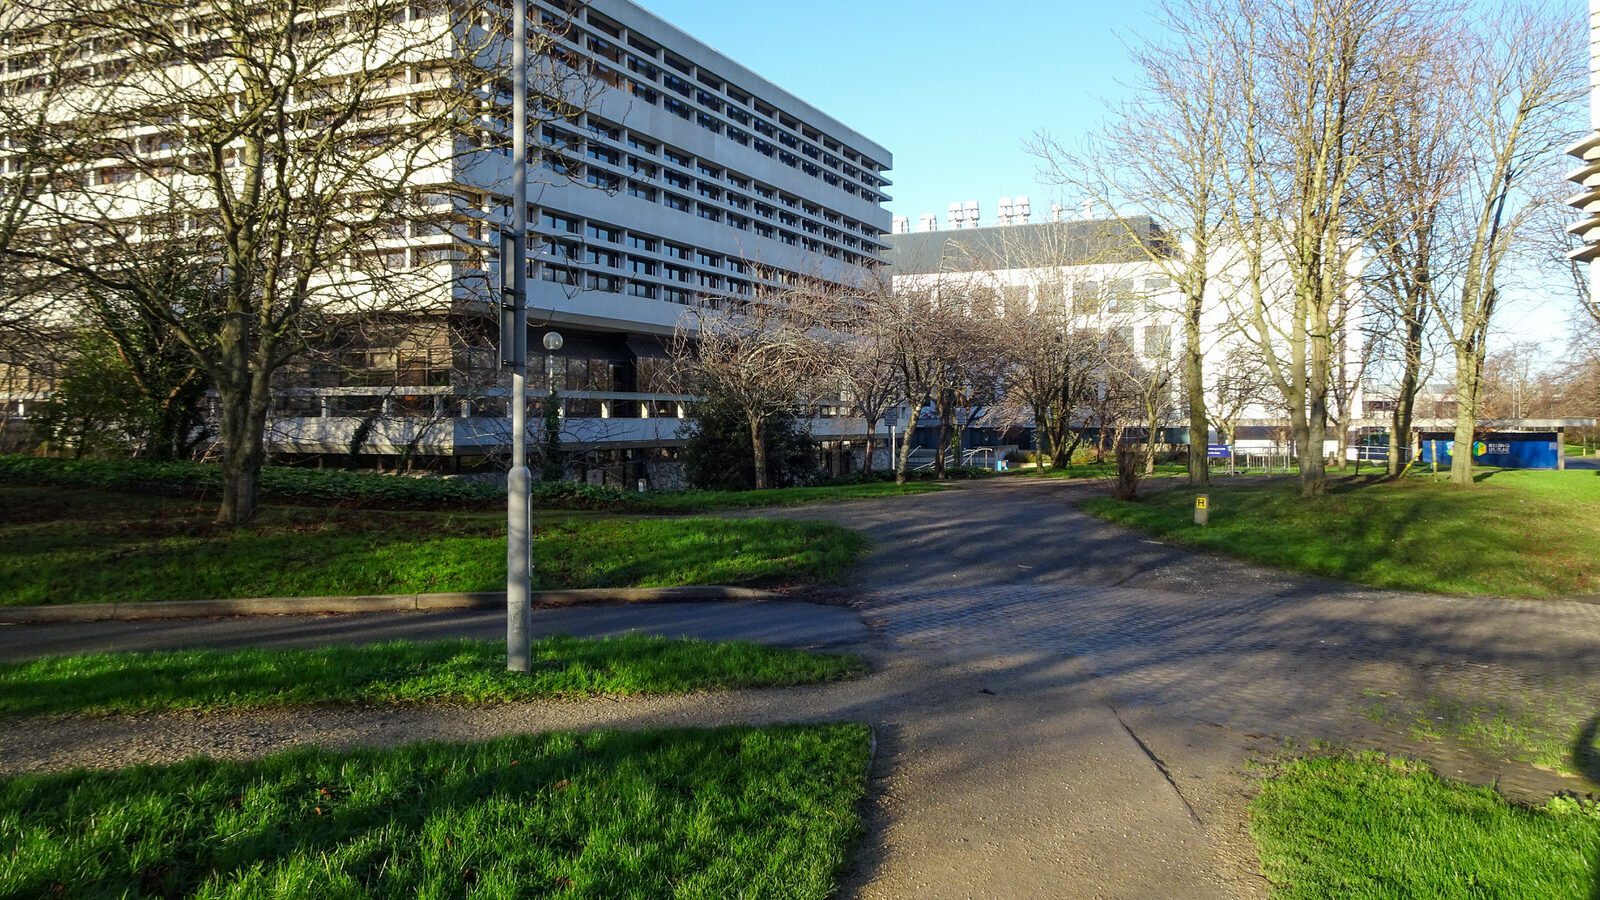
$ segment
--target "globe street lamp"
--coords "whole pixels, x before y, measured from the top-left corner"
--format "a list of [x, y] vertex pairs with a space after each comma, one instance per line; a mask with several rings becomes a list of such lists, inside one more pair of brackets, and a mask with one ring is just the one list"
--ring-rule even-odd
[[546, 357], [546, 389], [547, 395], [554, 395], [554, 369], [553, 354], [561, 349], [565, 341], [559, 332], [549, 331], [544, 336], [542, 340], [543, 345], [547, 352]]

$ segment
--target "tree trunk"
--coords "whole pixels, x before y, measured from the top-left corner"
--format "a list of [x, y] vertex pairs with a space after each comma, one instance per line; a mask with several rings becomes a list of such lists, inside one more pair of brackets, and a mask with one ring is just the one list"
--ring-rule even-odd
[[749, 417], [753, 454], [755, 489], [759, 490], [767, 488], [767, 462], [765, 455], [763, 421], [757, 417]]
[[219, 389], [220, 415], [220, 439], [222, 447], [223, 491], [222, 501], [216, 520], [218, 524], [235, 526], [247, 524], [255, 515], [259, 493], [259, 477], [264, 457], [264, 428], [269, 396], [265, 390]]
[[951, 424], [953, 400], [948, 391], [942, 391], [937, 405], [938, 423], [938, 429], [935, 449], [936, 453], [934, 464], [934, 478], [943, 479], [946, 474], [945, 457]]
[[1326, 308], [1313, 304], [1311, 329], [1306, 337], [1310, 356], [1304, 406], [1298, 435], [1301, 495], [1305, 497], [1319, 496], [1326, 493], [1327, 479], [1324, 449], [1328, 415], [1328, 399], [1332, 373], [1330, 324]]
[[1422, 301], [1412, 301], [1405, 313], [1405, 361], [1400, 369], [1400, 396], [1395, 397], [1394, 427], [1389, 431], [1389, 477], [1398, 477], [1405, 469], [1405, 462], [1401, 458], [1411, 447], [1411, 422], [1416, 411], [1416, 390], [1422, 377]]
[[864, 459], [864, 466], [863, 481], [870, 480], [873, 470], [875, 436], [877, 420], [869, 417], [865, 420], [866, 428], [866, 445]]
[[1034, 414], [1035, 436], [1035, 445], [1036, 474], [1044, 475], [1044, 465], [1047, 454], [1053, 458], [1053, 444], [1046, 415], [1042, 412], [1036, 409]]
[[1481, 355], [1470, 349], [1458, 348], [1456, 354], [1457, 382], [1457, 404], [1455, 436], [1452, 451], [1450, 478], [1451, 483], [1462, 487], [1471, 487], [1474, 483], [1473, 477], [1474, 471], [1472, 452], [1476, 436], [1476, 420], [1480, 403], [1481, 375], [1483, 363]]
[[1157, 449], [1157, 434], [1159, 426], [1159, 409], [1153, 405], [1147, 410], [1146, 433], [1146, 439], [1143, 454], [1143, 471], [1146, 476], [1154, 475]]
[[910, 412], [908, 416], [908, 426], [903, 428], [898, 453], [898, 458], [895, 463], [896, 484], [903, 485], [906, 481], [912, 440], [917, 420], [922, 404], [908, 401]]
[[1188, 479], [1191, 487], [1203, 488], [1209, 485], [1209, 471], [1207, 449], [1210, 429], [1205, 404], [1203, 373], [1203, 351], [1200, 328], [1201, 298], [1191, 296], [1185, 323], [1186, 338], [1184, 372], [1184, 387], [1188, 397], [1189, 450], [1188, 455]]

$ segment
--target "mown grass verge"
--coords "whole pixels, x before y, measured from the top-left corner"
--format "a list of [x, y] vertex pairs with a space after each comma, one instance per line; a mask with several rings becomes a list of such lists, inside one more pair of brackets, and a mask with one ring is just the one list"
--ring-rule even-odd
[[871, 742], [865, 726], [847, 725], [521, 736], [474, 744], [433, 744], [349, 752], [304, 749], [243, 763], [200, 759], [169, 766], [17, 777], [0, 782], [0, 896], [402, 897], [531, 896], [564, 898], [745, 897], [823, 898], [831, 895], [858, 825]]
[[[506, 489], [497, 485], [431, 476], [409, 477], [338, 470], [269, 466], [262, 469], [259, 489], [268, 503], [402, 510], [488, 510], [504, 506]], [[884, 481], [749, 491], [631, 491], [616, 487], [563, 482], [535, 482], [531, 487], [535, 508], [554, 510], [587, 510], [649, 514], [678, 514], [776, 506], [921, 493], [938, 489], [936, 485], [916, 482], [900, 485]], [[155, 463], [133, 460], [78, 460], [0, 454], [0, 483], [111, 490], [215, 501], [221, 494], [221, 472], [217, 466], [186, 462]]]
[[563, 697], [683, 693], [702, 690], [790, 686], [838, 680], [861, 675], [866, 667], [856, 656], [814, 653], [741, 642], [712, 642], [631, 635], [607, 639], [549, 638], [532, 642], [533, 669], [527, 674], [506, 672], [504, 642], [457, 640], [389, 643], [308, 649], [191, 650], [63, 656], [0, 665], [0, 715], [84, 713], [132, 713], [174, 710], [214, 710], [319, 704], [496, 703]]
[[1289, 900], [1335, 898], [1530, 898], [1586, 900], [1600, 890], [1600, 807], [1561, 797], [1538, 809], [1515, 806], [1490, 789], [1470, 787], [1443, 781], [1420, 763], [1371, 754], [1300, 758], [1280, 764], [1251, 805], [1251, 826], [1274, 899]]
[[1210, 489], [1209, 526], [1193, 525], [1193, 492], [1186, 489], [1161, 490], [1131, 503], [1096, 497], [1081, 504], [1089, 513], [1179, 543], [1293, 570], [1385, 587], [1444, 593], [1534, 597], [1600, 593], [1600, 488], [1600, 472], [1488, 471], [1472, 489], [1459, 489], [1438, 476], [1420, 475], [1393, 482], [1336, 477], [1327, 496], [1303, 501], [1292, 478], [1239, 485], [1214, 483]]
[[[213, 525], [211, 506], [197, 501], [101, 491], [0, 484], [0, 547], [0, 605], [503, 590], [505, 568], [504, 518], [496, 513], [384, 512], [268, 506], [249, 529]], [[699, 518], [632, 518], [552, 513], [535, 523], [535, 588], [661, 587], [691, 584], [838, 582], [846, 576], [865, 549], [866, 540], [851, 530], [823, 523]]]

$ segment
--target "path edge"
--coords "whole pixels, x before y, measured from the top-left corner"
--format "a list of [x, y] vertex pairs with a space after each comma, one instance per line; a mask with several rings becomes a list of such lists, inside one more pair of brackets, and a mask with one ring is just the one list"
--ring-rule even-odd
[[[506, 607], [505, 592], [460, 592], [312, 597], [281, 597], [180, 601], [96, 603], [0, 607], [0, 623], [17, 624], [249, 616], [489, 609]], [[532, 592], [532, 603], [538, 608], [617, 603], [621, 604], [718, 600], [737, 601], [764, 601], [776, 599], [781, 595], [770, 591], [728, 586], [706, 585], [661, 588], [573, 589]]]

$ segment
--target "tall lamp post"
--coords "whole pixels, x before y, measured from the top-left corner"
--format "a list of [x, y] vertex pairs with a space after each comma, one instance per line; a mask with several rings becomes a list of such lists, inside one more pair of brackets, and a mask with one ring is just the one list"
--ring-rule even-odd
[[[508, 479], [507, 614], [507, 669], [524, 673], [531, 669], [531, 553], [530, 474], [527, 464], [526, 432], [527, 392], [527, 170], [528, 164], [527, 125], [527, 0], [511, 3], [512, 35], [513, 128], [511, 246], [508, 260], [502, 243], [502, 270], [509, 263], [513, 268], [510, 281], [509, 316], [501, 311], [503, 359], [509, 358], [511, 374], [512, 459]], [[510, 338], [503, 332], [507, 324], [512, 328]]]

